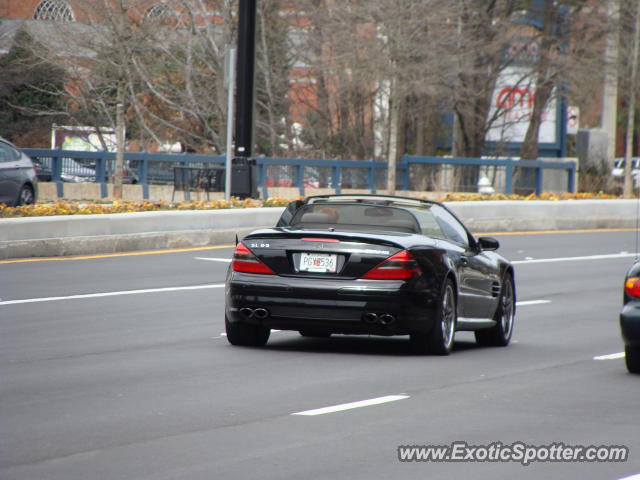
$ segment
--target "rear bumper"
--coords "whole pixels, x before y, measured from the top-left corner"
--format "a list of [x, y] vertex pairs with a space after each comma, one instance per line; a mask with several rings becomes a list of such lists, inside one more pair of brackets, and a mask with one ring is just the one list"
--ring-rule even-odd
[[[404, 281], [293, 279], [282, 277], [268, 277], [233, 272], [227, 282], [226, 295], [226, 315], [230, 322], [242, 322], [262, 325], [271, 328], [285, 330], [306, 330], [347, 334], [404, 335], [414, 332], [428, 333], [433, 325], [436, 303], [432, 292], [412, 288]], [[269, 313], [262, 319], [247, 313], [247, 309], [262, 308]], [[386, 313], [394, 319], [383, 317]]]
[[620, 323], [622, 335], [625, 345], [636, 348], [640, 348], [640, 302], [632, 301], [624, 305], [624, 306], [620, 315]]

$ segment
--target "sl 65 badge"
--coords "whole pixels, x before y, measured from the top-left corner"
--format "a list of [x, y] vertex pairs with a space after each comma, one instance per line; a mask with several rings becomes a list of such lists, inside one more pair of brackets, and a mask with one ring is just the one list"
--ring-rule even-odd
[[250, 248], [269, 248], [270, 244], [268, 243], [250, 243]]

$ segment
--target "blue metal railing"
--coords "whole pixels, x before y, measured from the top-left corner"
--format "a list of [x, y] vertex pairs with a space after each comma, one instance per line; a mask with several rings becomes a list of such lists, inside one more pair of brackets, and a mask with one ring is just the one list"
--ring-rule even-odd
[[[108, 197], [108, 190], [107, 185], [113, 177], [115, 169], [115, 153], [109, 152], [92, 152], [61, 150], [33, 149], [24, 148], [24, 152], [35, 160], [37, 170], [45, 170], [45, 175], [50, 175], [50, 181], [56, 183], [58, 196], [62, 197], [65, 178], [76, 177], [78, 181], [85, 177], [101, 185], [101, 197]], [[123, 175], [125, 182], [141, 184], [143, 191], [143, 198], [149, 199], [149, 184], [173, 185], [173, 166], [204, 166], [210, 164], [223, 164], [225, 156], [190, 154], [168, 154], [133, 152], [124, 154], [124, 170]], [[91, 176], [86, 174], [87, 166], [95, 173]], [[79, 172], [85, 175], [78, 176]]]
[[[256, 157], [257, 173], [257, 183], [266, 199], [270, 187], [284, 186], [298, 188], [300, 195], [305, 195], [305, 188], [332, 188], [338, 194], [345, 188], [365, 189], [373, 193], [386, 187], [386, 176], [387, 164], [383, 162], [353, 160]], [[543, 192], [544, 170], [562, 170], [567, 173], [566, 190], [575, 193], [576, 161], [493, 159], [435, 157], [423, 157], [404, 155], [397, 165], [397, 189], [407, 191], [418, 187], [412, 184], [411, 171], [417, 166], [438, 166], [443, 169], [458, 166], [471, 166], [502, 171], [504, 193], [511, 194], [514, 190], [514, 173], [519, 169], [535, 171], [535, 179], [532, 189], [537, 195]], [[36, 149], [23, 149], [25, 153], [31, 156], [41, 168], [48, 169], [51, 181], [57, 184], [57, 194], [62, 197], [64, 180], [75, 177], [77, 182], [84, 178], [101, 185], [101, 194], [103, 198], [108, 196], [107, 184], [111, 181], [115, 167], [115, 153], [71, 151]], [[149, 199], [149, 185], [156, 184], [173, 185], [173, 166], [192, 166], [223, 165], [225, 160], [224, 156], [188, 154], [125, 153], [124, 178], [126, 182], [141, 184], [144, 198]], [[468, 185], [468, 189], [475, 189], [477, 185]], [[93, 175], [87, 174], [88, 167]]]
[[[513, 193], [513, 180], [515, 168], [526, 169], [533, 169], [535, 172], [535, 185], [534, 189], [536, 194], [543, 194], [543, 173], [545, 169], [559, 170], [563, 170], [567, 172], [567, 181], [566, 188], [568, 192], [575, 193], [575, 180], [577, 165], [575, 161], [526, 160], [502, 159], [453, 158], [437, 157], [418, 157], [405, 155], [402, 160], [408, 164], [443, 165], [474, 166], [483, 167], [495, 167], [504, 168], [505, 172], [504, 189], [504, 194], [509, 194]], [[405, 170], [403, 180], [403, 189], [409, 185], [408, 176], [408, 172]]]
[[[279, 158], [267, 157], [257, 157], [256, 161], [258, 168], [258, 186], [263, 189], [263, 196], [268, 197], [268, 187], [279, 185], [271, 183], [269, 176], [269, 166], [287, 166], [295, 168], [293, 176], [290, 172], [285, 172], [285, 176], [291, 179], [291, 184], [286, 183], [279, 186], [291, 186], [298, 188], [301, 195], [305, 195], [305, 186], [333, 188], [339, 194], [343, 188], [358, 188], [370, 190], [373, 194], [377, 190], [376, 173], [387, 169], [386, 163], [371, 161], [346, 160], [332, 159]], [[405, 164], [398, 164], [397, 171], [404, 171], [409, 167]], [[322, 175], [321, 170], [330, 170], [330, 176]]]

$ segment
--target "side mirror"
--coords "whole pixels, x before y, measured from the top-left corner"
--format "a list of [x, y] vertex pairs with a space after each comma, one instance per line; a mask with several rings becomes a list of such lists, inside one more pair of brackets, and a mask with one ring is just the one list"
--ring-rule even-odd
[[498, 240], [492, 237], [479, 237], [477, 240], [479, 246], [482, 250], [489, 251], [494, 251], [498, 249], [500, 245]]

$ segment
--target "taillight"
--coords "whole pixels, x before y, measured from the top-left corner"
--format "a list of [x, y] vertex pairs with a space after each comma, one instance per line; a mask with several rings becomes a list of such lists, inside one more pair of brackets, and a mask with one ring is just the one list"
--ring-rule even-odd
[[232, 263], [233, 270], [237, 272], [264, 274], [273, 275], [275, 274], [268, 266], [263, 263], [242, 243], [238, 243], [235, 250]]
[[360, 278], [367, 279], [396, 280], [409, 279], [420, 275], [421, 272], [416, 261], [409, 251], [403, 250], [390, 257], [372, 269]]
[[627, 295], [637, 298], [640, 298], [640, 278], [636, 277], [632, 277], [627, 279], [625, 283], [625, 291]]

